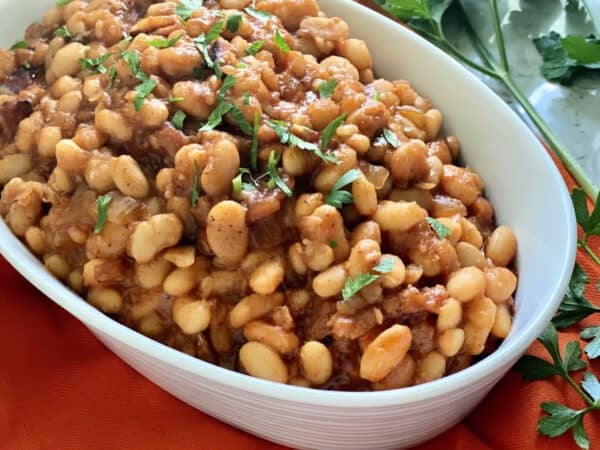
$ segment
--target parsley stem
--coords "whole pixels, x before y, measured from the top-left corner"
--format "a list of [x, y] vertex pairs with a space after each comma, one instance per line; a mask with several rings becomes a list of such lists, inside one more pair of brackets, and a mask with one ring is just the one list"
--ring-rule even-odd
[[517, 85], [510, 73], [499, 66], [472, 27], [467, 15], [461, 7], [461, 12], [466, 24], [466, 30], [472, 42], [478, 51], [484, 61], [496, 75], [497, 79], [501, 80], [526, 113], [537, 128], [542, 136], [554, 152], [577, 182], [590, 198], [596, 199], [598, 193], [598, 189], [587, 175], [583, 169], [563, 144], [551, 130], [546, 121], [542, 118], [526, 96]]
[[583, 249], [593, 260], [599, 267], [600, 265], [600, 259], [595, 253], [587, 244], [586, 240], [584, 240], [580, 239], [579, 241], [578, 239], [578, 247]]
[[493, 20], [495, 29], [495, 33], [496, 43], [498, 48], [498, 52], [501, 60], [502, 66], [505, 72], [509, 72], [509, 65], [506, 51], [505, 46], [505, 42], [504, 37], [501, 26], [497, 3], [497, 0], [490, 0], [490, 4], [493, 12]]
[[589, 406], [589, 407], [593, 409], [594, 405], [594, 403], [593, 399], [580, 388], [571, 377], [567, 371], [565, 378], [567, 381], [573, 388], [586, 402]]

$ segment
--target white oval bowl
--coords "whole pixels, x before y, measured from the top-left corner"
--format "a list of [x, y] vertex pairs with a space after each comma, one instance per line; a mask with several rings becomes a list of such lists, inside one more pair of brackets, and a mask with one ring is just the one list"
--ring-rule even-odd
[[[495, 207], [498, 222], [512, 227], [518, 238], [519, 287], [516, 297], [516, 314], [511, 334], [495, 352], [470, 368], [431, 383], [392, 391], [355, 393], [321, 391], [271, 383], [218, 367], [174, 350], [133, 331], [101, 313], [57, 281], [0, 220], [0, 253], [21, 273], [41, 291], [81, 321], [116, 354], [142, 374], [188, 404], [237, 427], [267, 439], [294, 447], [351, 450], [397, 448], [411, 446], [434, 437], [462, 419], [478, 404], [542, 331], [557, 308], [566, 289], [575, 260], [576, 224], [567, 189], [556, 167], [538, 140], [508, 106], [481, 82], [451, 58], [415, 34], [381, 15], [348, 0], [321, 0], [321, 7], [328, 15], [341, 17], [350, 24], [351, 35], [365, 40], [370, 48], [378, 75], [388, 79], [407, 79], [444, 114], [444, 130], [460, 137], [463, 159], [483, 177], [488, 197]], [[16, 8], [11, 0], [0, 0], [0, 26], [3, 30], [2, 43], [4, 47], [22, 38], [24, 28], [55, 4], [54, 0], [21, 0]]]

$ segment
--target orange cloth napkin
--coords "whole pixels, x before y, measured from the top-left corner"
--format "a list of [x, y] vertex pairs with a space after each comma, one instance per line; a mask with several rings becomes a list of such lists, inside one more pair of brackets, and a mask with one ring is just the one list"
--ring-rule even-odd
[[[0, 258], [0, 450], [144, 450], [281, 449], [285, 448], [247, 434], [193, 409], [152, 384], [111, 353], [79, 322], [40, 293]], [[449, 431], [418, 448], [422, 450], [545, 449], [576, 449], [569, 435], [552, 440], [536, 434], [536, 423], [541, 413], [539, 406], [541, 401], [555, 400], [573, 407], [584, 407], [582, 400], [559, 378], [525, 384], [518, 373], [510, 372], [495, 388], [469, 418]], [[600, 274], [600, 269], [580, 250], [577, 260], [591, 278], [587, 296], [595, 304], [600, 305], [600, 296], [594, 287]], [[600, 446], [600, 414], [588, 414], [585, 425], [593, 445]], [[560, 333], [561, 349], [569, 340], [578, 338], [578, 327], [573, 327], [572, 331]], [[557, 163], [570, 190], [575, 183], [561, 165]], [[537, 342], [530, 349], [533, 354], [545, 357], [544, 351]], [[600, 362], [592, 362], [591, 370], [600, 375]], [[585, 321], [586, 326], [600, 321], [592, 318]], [[600, 239], [592, 242], [594, 248], [600, 248]]]

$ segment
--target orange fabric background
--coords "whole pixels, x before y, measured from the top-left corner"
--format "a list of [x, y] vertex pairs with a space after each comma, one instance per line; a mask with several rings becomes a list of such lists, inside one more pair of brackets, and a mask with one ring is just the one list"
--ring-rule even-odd
[[[280, 449], [284, 448], [247, 434], [195, 410], [166, 393], [142, 377], [111, 353], [79, 322], [42, 295], [0, 257], [0, 450], [138, 450]], [[495, 388], [471, 416], [448, 432], [421, 446], [419, 450], [548, 449], [576, 449], [569, 435], [552, 440], [536, 435], [536, 424], [540, 414], [539, 403], [554, 399], [573, 407], [584, 407], [582, 400], [559, 379], [524, 384], [519, 374], [511, 371]], [[600, 297], [594, 288], [600, 271], [581, 250], [577, 260], [591, 277], [587, 298], [600, 305]], [[600, 444], [600, 416], [586, 418], [586, 429], [593, 443]], [[574, 326], [572, 331], [560, 333], [561, 348], [571, 339], [577, 338], [578, 329]], [[542, 356], [544, 352], [536, 342], [530, 352]], [[600, 374], [600, 362], [593, 362], [591, 368], [596, 374]], [[570, 189], [574, 181], [560, 168]], [[600, 249], [600, 243], [597, 239], [592, 245]], [[583, 322], [588, 326], [594, 319]]]

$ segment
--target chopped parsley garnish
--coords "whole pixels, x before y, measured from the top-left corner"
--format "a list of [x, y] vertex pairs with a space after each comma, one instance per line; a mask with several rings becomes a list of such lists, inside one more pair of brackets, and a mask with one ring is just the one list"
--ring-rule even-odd
[[331, 239], [329, 239], [328, 242], [329, 246], [333, 249], [335, 249], [337, 246], [338, 245], [337, 242]]
[[123, 58], [129, 66], [131, 71], [137, 79], [142, 82], [135, 88], [136, 95], [134, 99], [134, 106], [136, 111], [140, 110], [146, 97], [153, 91], [157, 84], [156, 81], [148, 77], [141, 69], [141, 62], [139, 54], [134, 51], [123, 51], [121, 54]]
[[184, 34], [183, 33], [173, 38], [167, 39], [161, 39], [149, 40], [147, 43], [148, 45], [159, 48], [167, 48], [171, 47], [177, 43], [182, 38]]
[[385, 128], [383, 131], [383, 134], [385, 139], [391, 146], [396, 148], [400, 146], [400, 143], [395, 133], [389, 129]]
[[322, 131], [320, 143], [322, 149], [326, 149], [330, 143], [337, 129], [344, 121], [346, 116], [343, 113], [327, 125], [325, 129]]
[[427, 217], [427, 221], [438, 237], [438, 238], [444, 240], [449, 234], [450, 236], [451, 232], [450, 228], [434, 218], [430, 217]]
[[280, 157], [280, 155], [276, 155], [275, 151], [272, 150], [269, 156], [267, 165], [269, 174], [271, 178], [270, 184], [274, 184], [280, 189], [290, 198], [293, 194], [289, 187], [285, 183], [279, 174], [277, 167]]
[[186, 118], [186, 113], [181, 110], [177, 110], [179, 111], [176, 111], [172, 118], [171, 122], [177, 129], [181, 130], [183, 129], [183, 125]]
[[251, 16], [263, 22], [265, 22], [271, 19], [272, 18], [272, 14], [268, 12], [256, 9], [256, 8], [249, 7], [245, 9], [245, 12]]
[[375, 94], [374, 98], [376, 101], [380, 101], [381, 99], [381, 93], [377, 91]]
[[19, 49], [25, 49], [29, 48], [29, 42], [25, 40], [23, 40], [21, 41], [15, 42], [10, 48], [11, 51]]
[[172, 103], [176, 103], [184, 101], [184, 98], [182, 97], [174, 97], [170, 96], [169, 98], [169, 102]]
[[276, 29], [274, 39], [275, 43], [278, 47], [283, 53], [288, 53], [290, 52], [290, 48], [286, 41], [280, 33], [279, 29]]
[[209, 53], [209, 47], [212, 42], [216, 40], [221, 33], [223, 29], [223, 21], [217, 21], [209, 30], [206, 34], [202, 34], [194, 40], [203, 56], [206, 66], [214, 69], [218, 77], [220, 77], [220, 67], [217, 73], [217, 66], [213, 60]]
[[258, 113], [255, 113], [254, 116], [253, 126], [252, 141], [250, 152], [250, 165], [252, 170], [256, 172], [258, 165], [258, 139], [259, 121], [259, 117]]
[[264, 40], [260, 40], [253, 42], [250, 46], [246, 48], [245, 53], [250, 56], [254, 55], [260, 51], [265, 42]]
[[219, 102], [213, 110], [209, 116], [206, 124], [201, 127], [199, 131], [208, 131], [212, 130], [222, 123], [223, 117], [232, 109], [233, 105], [229, 103]]
[[57, 37], [61, 37], [70, 38], [72, 37], [71, 33], [69, 32], [66, 26], [66, 25], [61, 26], [61, 27], [54, 31], [53, 35]]
[[74, 0], [57, 0], [56, 5], [58, 7], [64, 6], [72, 2]]
[[[366, 273], [364, 274], [360, 274], [354, 278], [348, 277], [342, 290], [342, 296], [343, 300], [348, 300], [365, 287], [371, 284], [375, 281], [382, 275]], [[372, 269], [382, 274], [388, 273], [392, 271], [394, 264], [393, 258], [382, 258], [378, 265]]]
[[305, 141], [289, 131], [287, 123], [279, 120], [267, 120], [265, 122], [275, 133], [279, 138], [282, 144], [300, 148], [300, 149], [314, 152], [318, 156], [324, 161], [336, 164], [340, 164], [335, 156], [323, 153], [317, 144]]
[[250, 97], [250, 93], [247, 91], [243, 93], [243, 104], [244, 106], [248, 106], [249, 105]]
[[243, 20], [242, 14], [238, 12], [237, 12], [228, 16], [226, 22], [226, 29], [229, 33], [233, 33], [237, 32]]
[[234, 195], [241, 193], [242, 189], [242, 173], [241, 173], [232, 180], [232, 191]]
[[117, 76], [117, 72], [115, 67], [113, 66], [111, 66], [108, 71], [109, 77], [109, 82], [108, 87], [111, 88], [113, 87], [116, 81]]
[[186, 21], [190, 18], [194, 11], [201, 9], [203, 5], [203, 0], [180, 0], [179, 4], [177, 5], [175, 10], [176, 14], [180, 17], [185, 21]]
[[352, 193], [341, 189], [347, 186], [360, 177], [362, 174], [359, 169], [352, 169], [339, 177], [326, 198], [325, 203], [340, 209], [345, 205], [354, 203]]
[[237, 81], [236, 77], [229, 75], [227, 75], [223, 81], [221, 86], [218, 92], [218, 98], [220, 102], [224, 101], [226, 95], [229, 90], [234, 86]]
[[107, 219], [107, 209], [109, 204], [112, 199], [112, 194], [107, 194], [98, 197], [96, 201], [97, 210], [98, 214], [98, 217], [96, 225], [94, 229], [94, 234], [99, 234], [102, 230], [105, 223]]
[[332, 79], [328, 81], [322, 81], [320, 85], [319, 86], [319, 96], [323, 99], [331, 97], [338, 83], [337, 79]]
[[245, 63], [239, 62], [240, 63], [236, 63], [236, 68], [245, 69], [248, 67]]
[[196, 160], [194, 160], [194, 172], [193, 189], [191, 195], [191, 199], [192, 207], [196, 207], [198, 201], [200, 197], [199, 188], [199, 169], [198, 164]]
[[97, 58], [90, 58], [80, 59], [79, 62], [81, 70], [90, 69], [94, 73], [103, 74], [107, 72], [107, 68], [103, 65], [112, 55], [112, 53], [107, 53]]
[[242, 112], [236, 105], [232, 104], [230, 113], [232, 117], [240, 129], [243, 133], [250, 136], [253, 135], [253, 128], [247, 120]]

